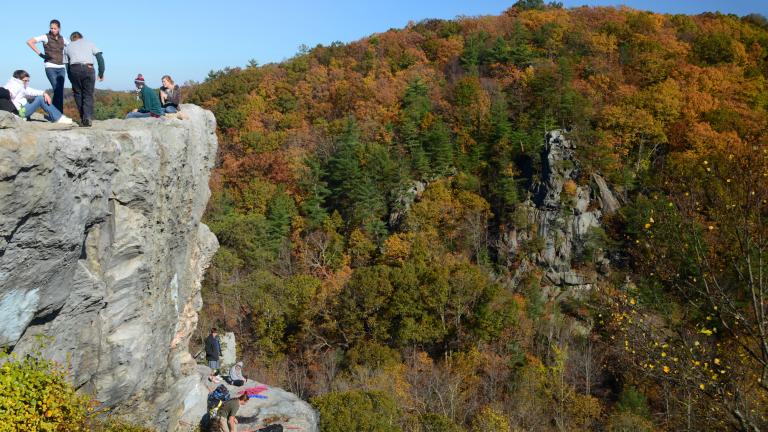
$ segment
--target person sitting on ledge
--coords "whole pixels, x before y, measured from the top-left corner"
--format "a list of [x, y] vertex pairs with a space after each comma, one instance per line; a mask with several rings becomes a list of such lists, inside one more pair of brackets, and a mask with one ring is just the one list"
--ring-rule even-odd
[[165, 113], [176, 113], [179, 111], [180, 95], [180, 91], [179, 86], [175, 84], [172, 78], [168, 75], [164, 75], [162, 78], [162, 86], [160, 89], [160, 98], [163, 109]]
[[73, 124], [72, 119], [62, 114], [51, 102], [51, 97], [42, 90], [35, 89], [28, 86], [30, 78], [29, 73], [23, 70], [17, 70], [13, 73], [13, 77], [3, 86], [9, 93], [9, 98], [16, 109], [20, 117], [27, 120], [41, 107], [46, 114], [45, 117], [48, 121], [60, 124]]
[[241, 360], [231, 367], [229, 372], [229, 376], [223, 378], [228, 384], [240, 387], [244, 384], [247, 378], [244, 377], [242, 370], [243, 363]]
[[19, 114], [16, 108], [11, 99], [10, 93], [5, 87], [0, 87], [0, 111], [6, 111], [18, 116]]
[[159, 96], [156, 91], [146, 85], [143, 75], [139, 74], [134, 81], [137, 88], [139, 98], [142, 102], [143, 106], [139, 109], [135, 109], [126, 115], [126, 119], [152, 117], [156, 118], [164, 115], [164, 111], [161, 105]]
[[244, 394], [237, 398], [231, 399], [223, 404], [218, 411], [214, 424], [214, 432], [236, 432], [237, 428], [238, 420], [235, 418], [240, 406], [247, 404], [249, 400], [248, 396]]

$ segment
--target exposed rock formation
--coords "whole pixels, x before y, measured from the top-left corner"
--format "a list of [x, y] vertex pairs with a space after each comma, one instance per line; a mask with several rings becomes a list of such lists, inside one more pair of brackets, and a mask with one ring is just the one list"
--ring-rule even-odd
[[222, 354], [220, 358], [220, 367], [226, 370], [230, 367], [235, 364], [236, 360], [236, 345], [235, 336], [233, 332], [227, 332], [219, 337], [222, 351]]
[[[248, 379], [244, 385], [240, 387], [229, 385], [220, 380], [212, 383], [208, 378], [211, 371], [207, 366], [198, 365], [200, 380], [198, 385], [209, 392], [214, 390], [218, 385], [223, 384], [228, 388], [230, 397], [239, 397], [247, 388], [260, 387], [258, 397], [250, 399], [246, 405], [240, 407], [236, 416], [239, 422], [238, 431], [242, 432], [255, 431], [270, 424], [281, 424], [288, 430], [303, 432], [318, 432], [318, 415], [308, 403], [300, 399], [294, 394], [279, 388], [270, 386]], [[192, 431], [206, 411], [206, 401], [197, 401], [197, 405], [189, 410], [182, 419], [182, 425], [188, 425]]]
[[[620, 205], [603, 178], [593, 173], [591, 185], [578, 185], [580, 166], [575, 154], [575, 145], [559, 130], [548, 132], [542, 156], [542, 180], [533, 186], [533, 198], [522, 205], [520, 211], [526, 226], [518, 226], [502, 235], [500, 252], [511, 261], [519, 258], [522, 262], [512, 280], [514, 284], [519, 283], [522, 275], [531, 268], [530, 264], [535, 264], [544, 270], [543, 286], [584, 288], [588, 289], [593, 281], [589, 276], [581, 274], [573, 269], [574, 257], [584, 253], [586, 249], [595, 247], [603, 215], [616, 212]], [[608, 261], [599, 250], [595, 250], [593, 259], [598, 269], [607, 269]], [[529, 244], [538, 239], [538, 247], [528, 248], [522, 247]], [[527, 255], [521, 256], [524, 250]]]
[[148, 422], [160, 430], [175, 429], [183, 413], [204, 398], [207, 390], [201, 385], [196, 365], [186, 349], [201, 306], [200, 285], [203, 273], [218, 245], [215, 237], [200, 220], [209, 197], [208, 180], [217, 150], [214, 115], [195, 106], [184, 105], [189, 120], [163, 119], [97, 121], [93, 128], [63, 127], [39, 122], [25, 122], [0, 111], [0, 328], [0, 344], [22, 354], [36, 346], [35, 335], [48, 335], [46, 355], [72, 366], [74, 384], [95, 396], [101, 402], [134, 420]]

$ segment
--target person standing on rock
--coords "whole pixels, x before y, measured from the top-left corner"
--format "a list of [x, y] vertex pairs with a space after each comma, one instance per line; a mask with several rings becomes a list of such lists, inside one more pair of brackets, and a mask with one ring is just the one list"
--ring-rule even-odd
[[214, 430], [217, 432], [236, 432], [238, 422], [235, 416], [238, 411], [240, 406], [245, 405], [249, 399], [248, 395], [244, 394], [237, 398], [231, 399], [223, 404], [221, 406], [218, 411]]
[[222, 353], [220, 343], [217, 336], [218, 336], [216, 328], [212, 328], [210, 333], [208, 337], [206, 338], [205, 343], [206, 360], [208, 361], [208, 364], [214, 374], [219, 368], [219, 360]]
[[[48, 79], [52, 87], [53, 93], [52, 103], [59, 111], [63, 112], [64, 87], [65, 75], [65, 65], [63, 57], [63, 52], [66, 45], [70, 42], [60, 34], [60, 22], [54, 18], [49, 24], [49, 33], [31, 38], [27, 41], [27, 45], [39, 56], [44, 60], [45, 70]], [[35, 46], [39, 43], [43, 43], [44, 52], [42, 52]]]
[[91, 42], [83, 38], [82, 33], [75, 31], [70, 36], [71, 43], [64, 50], [64, 62], [67, 67], [67, 73], [71, 83], [74, 96], [81, 120], [81, 126], [91, 127], [93, 117], [96, 74], [94, 68], [93, 61], [95, 57], [98, 67], [98, 80], [103, 81], [105, 68], [102, 52]]

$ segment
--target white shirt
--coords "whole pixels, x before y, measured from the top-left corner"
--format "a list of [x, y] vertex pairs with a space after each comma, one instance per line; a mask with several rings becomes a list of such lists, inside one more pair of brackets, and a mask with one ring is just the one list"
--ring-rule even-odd
[[43, 95], [46, 92], [32, 88], [25, 87], [23, 81], [12, 77], [3, 87], [9, 91], [11, 99], [17, 110], [28, 103], [27, 97], [34, 97]]
[[[34, 39], [36, 43], [48, 43], [48, 39], [47, 34], [46, 34], [35, 37]], [[53, 63], [49, 62], [45, 62], [45, 64], [44, 64], [46, 68], [64, 68], [65, 66], [64, 64], [60, 65]], [[65, 48], [69, 43], [69, 40], [66, 38], [62, 36], [64, 43]]]

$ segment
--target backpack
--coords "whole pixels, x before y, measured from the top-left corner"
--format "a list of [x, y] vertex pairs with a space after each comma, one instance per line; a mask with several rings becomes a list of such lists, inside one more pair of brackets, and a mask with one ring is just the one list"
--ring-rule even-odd
[[222, 404], [229, 399], [229, 392], [224, 384], [220, 384], [208, 395], [207, 402], [207, 408], [210, 418], [214, 418]]

